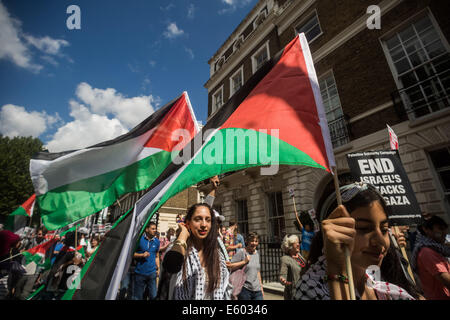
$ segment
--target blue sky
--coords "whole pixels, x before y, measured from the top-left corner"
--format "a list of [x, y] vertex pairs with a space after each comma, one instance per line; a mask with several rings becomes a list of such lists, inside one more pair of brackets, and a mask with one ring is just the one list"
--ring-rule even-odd
[[[207, 116], [207, 91], [203, 86], [209, 77], [209, 66], [207, 62], [257, 2], [257, 0], [180, 0], [164, 1], [148, 0], [110, 1], [98, 0], [74, 1], [0, 0], [0, 133], [6, 136], [38, 136], [52, 152], [84, 147], [109, 139], [126, 132], [144, 119], [156, 109], [185, 91], [189, 94], [197, 119], [205, 123]], [[69, 30], [65, 22], [73, 14], [65, 12], [70, 5], [78, 5], [81, 13], [81, 30]]]

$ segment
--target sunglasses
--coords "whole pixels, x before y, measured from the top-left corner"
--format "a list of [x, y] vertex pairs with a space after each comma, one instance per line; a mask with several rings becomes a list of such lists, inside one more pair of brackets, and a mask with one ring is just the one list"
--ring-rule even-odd
[[361, 192], [362, 192], [369, 189], [374, 191], [379, 195], [381, 199], [384, 199], [382, 195], [376, 187], [370, 184], [369, 184], [362, 182], [357, 182], [344, 186], [340, 188], [342, 201], [344, 203], [348, 202]]

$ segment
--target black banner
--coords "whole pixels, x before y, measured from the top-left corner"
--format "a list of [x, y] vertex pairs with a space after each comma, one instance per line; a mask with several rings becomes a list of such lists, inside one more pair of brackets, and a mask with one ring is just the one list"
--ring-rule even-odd
[[376, 151], [352, 153], [347, 154], [347, 160], [352, 174], [356, 180], [374, 185], [380, 192], [383, 196], [390, 210], [390, 221], [392, 225], [406, 225], [410, 226], [419, 224], [421, 217], [421, 211], [410, 182], [402, 164], [397, 150], [390, 150], [388, 151]]

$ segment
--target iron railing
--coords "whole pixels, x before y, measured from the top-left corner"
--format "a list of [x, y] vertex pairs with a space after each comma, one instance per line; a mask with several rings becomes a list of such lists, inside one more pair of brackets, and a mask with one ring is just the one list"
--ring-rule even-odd
[[345, 116], [342, 116], [334, 120], [328, 122], [328, 125], [330, 133], [331, 140], [334, 148], [341, 146], [349, 142], [350, 141], [348, 125], [348, 122]]
[[258, 250], [260, 255], [261, 273], [262, 283], [272, 282], [278, 282], [279, 276], [280, 260], [283, 255], [281, 247], [281, 241], [267, 236], [260, 236], [259, 241]]

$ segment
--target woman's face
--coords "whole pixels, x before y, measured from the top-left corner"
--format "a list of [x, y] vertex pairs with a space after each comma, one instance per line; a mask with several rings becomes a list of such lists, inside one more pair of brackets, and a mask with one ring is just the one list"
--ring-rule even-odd
[[300, 245], [299, 241], [295, 241], [292, 245], [290, 251], [291, 254], [296, 254], [300, 252]]
[[211, 229], [212, 220], [210, 212], [208, 208], [204, 206], [197, 207], [190, 220], [186, 221], [186, 223], [190, 230], [193, 237], [200, 240], [205, 240], [208, 235]]
[[254, 252], [255, 251], [257, 246], [258, 246], [259, 242], [258, 238], [255, 238], [251, 239], [247, 245], [246, 250], [250, 252]]
[[99, 244], [98, 243], [96, 239], [92, 239], [91, 242], [91, 246], [95, 247]]
[[378, 201], [374, 201], [367, 207], [359, 207], [350, 214], [355, 220], [355, 226], [356, 232], [353, 251], [351, 260], [353, 265], [363, 268], [365, 270], [368, 266], [373, 265], [381, 266], [382, 261], [388, 251], [390, 244], [388, 224], [388, 218], [380, 202]]

